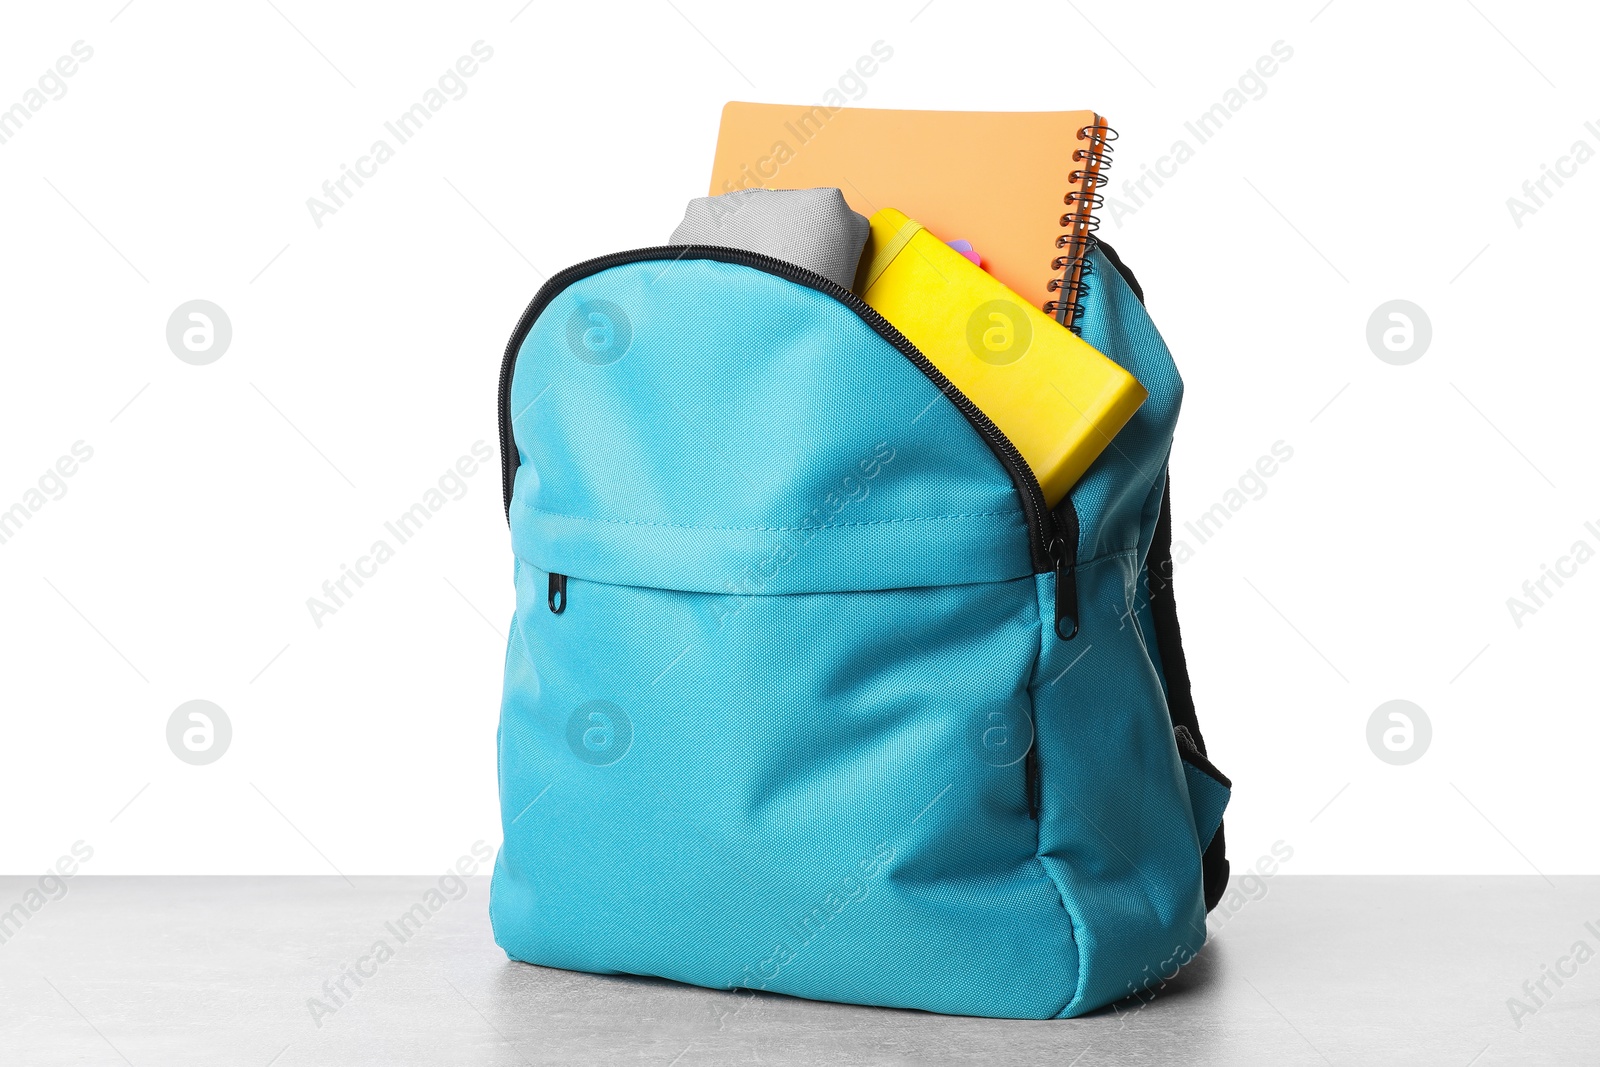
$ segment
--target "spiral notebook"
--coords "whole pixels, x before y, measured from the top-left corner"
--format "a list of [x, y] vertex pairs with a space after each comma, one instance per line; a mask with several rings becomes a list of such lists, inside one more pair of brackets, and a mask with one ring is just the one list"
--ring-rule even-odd
[[964, 112], [872, 109], [729, 102], [723, 111], [710, 187], [712, 196], [742, 188], [794, 189], [837, 185], [853, 209], [869, 217], [886, 207], [896, 207], [945, 239], [969, 241], [991, 275], [1075, 331], [1081, 313], [1101, 186], [1115, 134], [1093, 111], [1029, 112]]

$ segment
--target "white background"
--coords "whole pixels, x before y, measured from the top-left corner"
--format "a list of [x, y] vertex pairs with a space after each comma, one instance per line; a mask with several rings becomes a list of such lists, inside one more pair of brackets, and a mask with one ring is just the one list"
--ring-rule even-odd
[[[0, 38], [0, 108], [12, 105], [79, 39], [94, 55], [0, 150], [4, 388], [0, 392], [0, 508], [11, 506], [80, 439], [94, 455], [1, 551], [0, 871], [36, 873], [82, 838], [94, 873], [385, 873], [441, 870], [479, 838], [498, 844], [493, 740], [512, 572], [494, 462], [319, 630], [305, 604], [480, 439], [496, 449], [495, 382], [504, 339], [543, 275], [593, 254], [661, 242], [706, 184], [721, 104], [730, 98], [813, 103], [879, 39], [894, 49], [857, 103], [883, 107], [1101, 110], [1121, 132], [1110, 193], [1134, 208], [1102, 229], [1138, 274], [1189, 385], [1172, 474], [1180, 533], [1280, 439], [1294, 456], [1179, 572], [1178, 593], [1199, 710], [1213, 756], [1238, 784], [1227, 833], [1237, 869], [1282, 840], [1295, 849], [1284, 873], [1597, 873], [1592, 785], [1600, 739], [1593, 670], [1600, 563], [1585, 566], [1518, 628], [1505, 603], [1600, 519], [1592, 469], [1595, 362], [1592, 253], [1600, 162], [1585, 165], [1518, 227], [1505, 203], [1600, 120], [1591, 15], [1503, 2], [1204, 5], [932, 4], [495, 3], [367, 6], [109, 0], [7, 8]], [[430, 123], [319, 229], [305, 204], [480, 39], [494, 54]], [[167, 750], [165, 724], [176, 705], [199, 697], [226, 709], [235, 737], [220, 762], [190, 767]], [[180, 363], [164, 340], [168, 315], [196, 297], [222, 305], [235, 331], [226, 355], [209, 367]], [[1367, 717], [1396, 697], [1424, 707], [1435, 735], [1420, 761], [1390, 767], [1367, 748]], [[1426, 309], [1434, 340], [1418, 362], [1393, 367], [1367, 348], [1367, 317], [1395, 297]], [[1294, 53], [1205, 145], [1184, 130], [1280, 40]], [[1196, 154], [1139, 207], [1120, 186], [1182, 137]]]

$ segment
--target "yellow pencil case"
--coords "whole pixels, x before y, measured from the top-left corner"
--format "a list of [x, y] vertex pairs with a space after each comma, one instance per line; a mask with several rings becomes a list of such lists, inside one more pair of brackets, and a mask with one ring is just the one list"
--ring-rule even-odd
[[1061, 500], [1148, 396], [1133, 376], [902, 213], [888, 207], [872, 215], [870, 234], [855, 284], [857, 294], [901, 332], [1010, 439], [1033, 470], [1050, 508]]

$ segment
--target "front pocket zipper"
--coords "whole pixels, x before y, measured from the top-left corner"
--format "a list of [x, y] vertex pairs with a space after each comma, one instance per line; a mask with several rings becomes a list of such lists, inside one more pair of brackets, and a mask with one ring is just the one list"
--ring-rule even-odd
[[1077, 547], [1080, 533], [1078, 515], [1069, 495], [1065, 499], [1064, 529], [1059, 531], [1052, 545], [1056, 578], [1054, 630], [1061, 640], [1070, 640], [1078, 634], [1078, 602], [1076, 576]]
[[[1030, 558], [1035, 573], [1053, 572], [1056, 578], [1054, 630], [1059, 638], [1070, 641], [1078, 631], [1078, 607], [1075, 575], [1079, 532], [1078, 517], [1070, 493], [1062, 502], [1065, 529], [1059, 529], [1035, 474], [1012, 442], [979, 407], [964, 394], [896, 328], [851, 291], [821, 275], [791, 263], [754, 252], [716, 246], [690, 245], [653, 247], [614, 253], [581, 262], [557, 273], [543, 284], [523, 313], [507, 345], [499, 379], [498, 412], [504, 503], [508, 519], [519, 456], [515, 448], [510, 407], [511, 387], [519, 350], [540, 313], [554, 298], [575, 282], [613, 267], [649, 260], [707, 259], [755, 269], [813, 289], [840, 301], [914, 364], [947, 397], [981, 435], [1009, 473], [1021, 500], [1029, 537]], [[566, 576], [551, 574], [548, 602], [551, 612], [560, 615], [566, 604]]]

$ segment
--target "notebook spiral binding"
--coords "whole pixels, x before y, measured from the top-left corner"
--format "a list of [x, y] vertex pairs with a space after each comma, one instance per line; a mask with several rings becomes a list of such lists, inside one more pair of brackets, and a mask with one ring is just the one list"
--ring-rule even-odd
[[1085, 310], [1084, 299], [1090, 291], [1088, 280], [1094, 273], [1089, 254], [1096, 245], [1095, 231], [1099, 228], [1099, 219], [1095, 212], [1105, 204], [1100, 189], [1104, 183], [1104, 172], [1110, 169], [1116, 131], [1098, 120], [1096, 124], [1079, 128], [1077, 137], [1089, 145], [1073, 150], [1072, 161], [1080, 166], [1068, 175], [1069, 182], [1081, 186], [1066, 193], [1063, 199], [1069, 210], [1061, 216], [1060, 225], [1066, 231], [1056, 239], [1056, 248], [1066, 250], [1052, 260], [1052, 269], [1062, 272], [1060, 277], [1052, 278], [1047, 287], [1050, 293], [1064, 292], [1063, 298], [1046, 300], [1041, 309], [1077, 334], [1081, 332], [1079, 321]]

